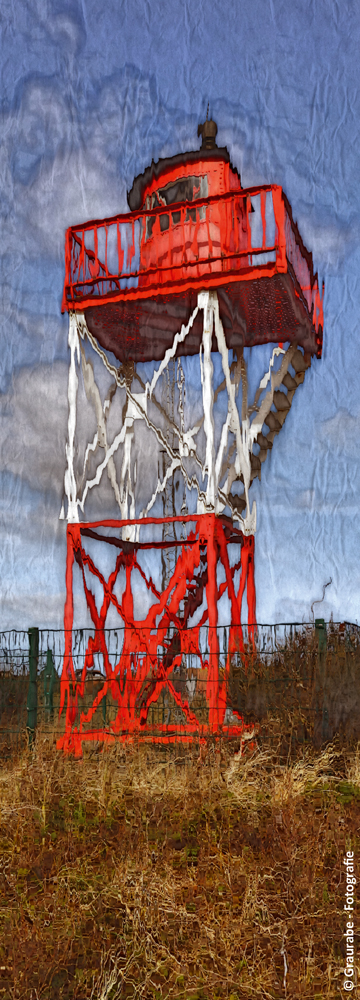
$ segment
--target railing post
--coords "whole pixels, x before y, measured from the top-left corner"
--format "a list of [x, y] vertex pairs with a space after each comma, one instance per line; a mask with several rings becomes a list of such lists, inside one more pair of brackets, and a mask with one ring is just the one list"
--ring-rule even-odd
[[272, 189], [273, 202], [275, 221], [277, 232], [277, 238], [278, 248], [276, 254], [276, 268], [278, 272], [287, 272], [286, 247], [285, 224], [285, 207], [282, 192], [282, 188], [275, 184]]
[[27, 725], [29, 745], [33, 744], [35, 737], [35, 733], [37, 721], [37, 671], [39, 648], [39, 630], [36, 626], [28, 629], [29, 643], [29, 684], [27, 700]]
[[62, 312], [64, 312], [68, 307], [67, 288], [70, 292], [71, 306], [73, 309], [73, 286], [71, 268], [71, 230], [70, 228], [66, 230], [65, 243], [65, 279], [62, 303]]

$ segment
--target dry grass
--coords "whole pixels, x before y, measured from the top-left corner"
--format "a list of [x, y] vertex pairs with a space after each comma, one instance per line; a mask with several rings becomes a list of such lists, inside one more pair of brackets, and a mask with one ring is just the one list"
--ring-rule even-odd
[[206, 754], [195, 748], [120, 746], [99, 752], [85, 747], [83, 760], [61, 757], [49, 734], [38, 732], [35, 747], [3, 765], [0, 775], [1, 820], [0, 865], [1, 886], [0, 987], [3, 1000], [55, 1000], [62, 997], [98, 1000], [121, 1000], [126, 997], [186, 1000], [250, 1000], [254, 998], [325, 998], [338, 996], [342, 980], [344, 945], [344, 882], [342, 860], [346, 845], [358, 852], [360, 811], [360, 747], [344, 752], [335, 742], [320, 753], [309, 750], [281, 763], [278, 750], [246, 749], [242, 755], [229, 746], [208, 746]]

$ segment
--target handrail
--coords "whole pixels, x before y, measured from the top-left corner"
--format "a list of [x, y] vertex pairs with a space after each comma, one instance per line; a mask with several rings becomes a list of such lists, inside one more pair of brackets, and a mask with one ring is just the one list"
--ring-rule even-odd
[[174, 202], [166, 206], [160, 206], [149, 209], [142, 209], [132, 212], [122, 213], [103, 219], [96, 219], [68, 227], [66, 232], [79, 231], [108, 226], [117, 222], [128, 223], [146, 216], [160, 215], [166, 213], [176, 211], [183, 207], [192, 209], [220, 202], [230, 201], [235, 198], [254, 197], [264, 191], [270, 191], [277, 188], [281, 191], [281, 186], [269, 184], [257, 186], [224, 193], [190, 201]]
[[[215, 284], [287, 273], [291, 275], [317, 332], [323, 324], [322, 298], [318, 285], [318, 275], [314, 272], [312, 254], [306, 249], [292, 215], [290, 203], [279, 185], [261, 185], [233, 192], [122, 214], [69, 227], [66, 233], [65, 254], [66, 270], [62, 310], [85, 308], [91, 303], [100, 304], [113, 300], [144, 298], [165, 291], [169, 294], [213, 280]], [[260, 202], [254, 214], [254, 200], [258, 197]]]

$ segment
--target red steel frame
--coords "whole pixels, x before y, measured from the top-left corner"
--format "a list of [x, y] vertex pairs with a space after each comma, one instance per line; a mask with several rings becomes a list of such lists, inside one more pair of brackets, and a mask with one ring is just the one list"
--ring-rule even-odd
[[[113, 520], [97, 522], [69, 524], [67, 531], [66, 597], [64, 620], [66, 646], [61, 681], [60, 714], [66, 702], [65, 734], [56, 743], [65, 752], [81, 756], [83, 740], [99, 740], [105, 743], [134, 738], [141, 733], [148, 740], [161, 742], [188, 741], [222, 733], [239, 737], [249, 727], [242, 725], [225, 726], [227, 686], [232, 657], [236, 652], [245, 653], [241, 621], [241, 609], [246, 586], [247, 596], [249, 641], [254, 648], [255, 629], [254, 536], [245, 536], [225, 518], [209, 513], [166, 518], [166, 522], [193, 522], [194, 526], [185, 539], [174, 542], [125, 542], [121, 540], [121, 528], [142, 522]], [[181, 664], [183, 655], [194, 653], [207, 669], [206, 699], [208, 707], [208, 725], [201, 724], [187, 701], [182, 699], [171, 679], [172, 671]], [[75, 561], [82, 574], [85, 595], [95, 632], [88, 642], [81, 679], [76, 678], [72, 654], [73, 602], [73, 573]], [[147, 578], [137, 559], [139, 550], [175, 547], [181, 548], [171, 579], [163, 593], [158, 592], [151, 578]], [[149, 710], [166, 686], [186, 718], [186, 724], [148, 726], [147, 722]], [[79, 726], [75, 725], [79, 710], [78, 700], [84, 697], [86, 673], [93, 665], [96, 652], [103, 655], [106, 678], [89, 711], [80, 713]], [[113, 572], [106, 580], [83, 546], [86, 536], [113, 545], [119, 550]], [[123, 646], [117, 665], [112, 669], [106, 642], [105, 623], [110, 604], [115, 608], [125, 629]], [[225, 673], [221, 678], [219, 671], [218, 602], [226, 590], [231, 604], [231, 623]], [[116, 718], [107, 730], [83, 730], [84, 723], [89, 723], [107, 690], [118, 705]], [[143, 620], [135, 620], [132, 575], [138, 571], [156, 600]], [[85, 577], [85, 568], [102, 584], [103, 600], [100, 612]], [[209, 653], [205, 662], [199, 646], [200, 627], [208, 623]], [[120, 569], [125, 569], [126, 582], [121, 601], [116, 598], [114, 589]], [[241, 546], [240, 558], [234, 567], [229, 564], [228, 545], [236, 542]], [[189, 627], [188, 621], [206, 596], [206, 606], [198, 625]], [[99, 534], [97, 529], [110, 528], [117, 529], [118, 535], [109, 537]], [[217, 568], [220, 563], [225, 569], [225, 581], [217, 585]], [[163, 525], [163, 519], [148, 518], [142, 524]], [[169, 625], [173, 627], [177, 638], [175, 643], [168, 636]], [[206, 572], [197, 578], [196, 572], [202, 560]], [[235, 573], [240, 570], [240, 579], [237, 593], [234, 584]], [[158, 656], [159, 645], [164, 655]]]

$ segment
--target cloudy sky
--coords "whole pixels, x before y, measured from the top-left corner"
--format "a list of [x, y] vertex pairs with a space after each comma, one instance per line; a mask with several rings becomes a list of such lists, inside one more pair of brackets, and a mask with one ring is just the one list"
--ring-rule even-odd
[[310, 602], [321, 596], [324, 583], [333, 578], [320, 612], [328, 619], [360, 621], [359, 516], [360, 467], [359, 268], [360, 199], [359, 72], [360, 14], [358, 4], [347, 0], [293, 0], [156, 0], [57, 2], [53, 0], [3, 0], [1, 7], [1, 359], [0, 406], [1, 410], [0, 491], [1, 627], [61, 626], [64, 600], [65, 522], [58, 520], [63, 491], [67, 405], [67, 318], [61, 315], [65, 229], [70, 224], [127, 210], [126, 195], [135, 175], [159, 157], [198, 147], [197, 124], [205, 118], [207, 102], [218, 125], [218, 145], [227, 145], [245, 187], [259, 183], [282, 184], [325, 288], [325, 331], [323, 359], [315, 362], [295, 397], [287, 422], [252, 490], [258, 509], [256, 576], [259, 622], [310, 620]]

